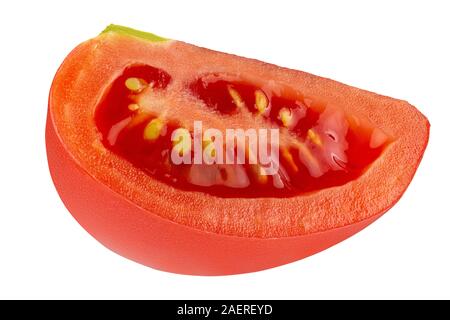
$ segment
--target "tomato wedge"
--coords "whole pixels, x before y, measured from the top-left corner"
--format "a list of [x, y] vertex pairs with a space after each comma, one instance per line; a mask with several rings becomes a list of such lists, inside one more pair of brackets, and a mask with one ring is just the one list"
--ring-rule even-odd
[[50, 93], [46, 132], [48, 162], [54, 183], [65, 205], [81, 225], [105, 246], [126, 257], [154, 268], [182, 274], [217, 275], [250, 272], [273, 267], [300, 259], [332, 246], [359, 231], [379, 217], [397, 202], [411, 181], [425, 150], [429, 135], [429, 122], [418, 110], [406, 102], [368, 92], [327, 79], [254, 60], [213, 51], [124, 27], [112, 25], [97, 37], [81, 44], [68, 55], [55, 76]]

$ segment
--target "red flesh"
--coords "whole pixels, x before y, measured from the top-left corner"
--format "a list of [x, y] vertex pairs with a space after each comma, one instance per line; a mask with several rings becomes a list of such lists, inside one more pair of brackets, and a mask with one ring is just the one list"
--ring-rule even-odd
[[[135, 95], [126, 88], [125, 81], [129, 78], [138, 78], [153, 85], [153, 90], [162, 91], [166, 90], [171, 78], [167, 72], [147, 65], [129, 67], [117, 78], [96, 110], [96, 124], [102, 134], [102, 140], [106, 147], [154, 177], [179, 189], [205, 192], [221, 197], [289, 197], [330, 187], [341, 185], [360, 176], [364, 171], [381, 153], [388, 143], [388, 140], [375, 147], [370, 146], [371, 135], [374, 129], [366, 126], [350, 125], [350, 116], [345, 117], [346, 124], [350, 126], [343, 137], [344, 141], [337, 142], [344, 145], [342, 150], [347, 159], [343, 160], [336, 155], [324, 155], [333, 159], [335, 165], [325, 169], [329, 170], [318, 177], [312, 176], [300, 158], [299, 151], [294, 145], [281, 145], [281, 149], [290, 153], [292, 157], [288, 159], [281, 154], [280, 161], [282, 172], [283, 187], [276, 186], [273, 176], [267, 176], [268, 181], [263, 183], [258, 181], [259, 176], [248, 162], [242, 166], [245, 172], [237, 173], [249, 178], [248, 186], [219, 185], [205, 186], [196, 185], [189, 180], [189, 171], [194, 164], [173, 165], [169, 157], [172, 146], [171, 135], [174, 130], [183, 126], [183, 115], [178, 119], [165, 119], [166, 129], [165, 134], [155, 141], [148, 141], [143, 138], [143, 131], [148, 122], [157, 118], [159, 114], [128, 110], [128, 106], [136, 102]], [[322, 147], [316, 145], [307, 138], [307, 131], [320, 125], [320, 118], [327, 106], [310, 103], [309, 107], [298, 92], [296, 99], [276, 95], [272, 92], [264, 92], [269, 98], [269, 106], [265, 114], [258, 114], [255, 104], [255, 91], [262, 89], [249, 83], [226, 81], [217, 76], [212, 80], [207, 81], [201, 78], [186, 86], [186, 91], [205, 102], [206, 106], [228, 117], [239, 117], [240, 111], [227, 90], [231, 87], [238, 92], [245, 103], [245, 108], [256, 117], [263, 117], [269, 126], [284, 127], [278, 115], [282, 108], [289, 108], [293, 114], [298, 114], [296, 125], [286, 129], [300, 141], [303, 141], [315, 156], [322, 157]], [[321, 140], [336, 144], [337, 137], [325, 127]], [[220, 174], [235, 171], [234, 165], [221, 165]], [[117, 137], [111, 141], [111, 131]], [[331, 116], [331, 121], [337, 121]], [[207, 166], [217, 166], [215, 163]]]

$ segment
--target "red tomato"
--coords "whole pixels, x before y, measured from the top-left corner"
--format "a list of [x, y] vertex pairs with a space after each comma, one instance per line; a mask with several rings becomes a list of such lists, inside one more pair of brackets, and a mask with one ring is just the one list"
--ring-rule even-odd
[[[46, 136], [49, 166], [55, 184], [64, 203], [80, 224], [103, 244], [119, 254], [154, 268], [180, 273], [206, 275], [232, 274], [255, 271], [280, 265], [306, 257], [341, 241], [365, 227], [387, 211], [400, 197], [412, 179], [428, 142], [429, 123], [422, 114], [406, 102], [378, 95], [315, 76], [240, 57], [212, 51], [118, 26], [110, 26], [99, 36], [78, 46], [66, 59], [56, 74], [50, 94]], [[271, 133], [267, 149], [258, 143]], [[237, 132], [245, 133], [243, 140], [239, 140]]]

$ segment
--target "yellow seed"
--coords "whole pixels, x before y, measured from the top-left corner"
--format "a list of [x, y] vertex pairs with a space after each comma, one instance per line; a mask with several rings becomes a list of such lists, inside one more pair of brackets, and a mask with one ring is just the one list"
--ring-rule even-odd
[[134, 92], [139, 92], [143, 90], [147, 85], [146, 81], [142, 79], [133, 77], [126, 79], [125, 84], [126, 88]]
[[239, 108], [243, 108], [245, 104], [237, 90], [235, 89], [230, 85], [228, 87], [228, 91], [233, 100], [234, 104]]
[[128, 105], [128, 109], [131, 111], [135, 111], [139, 109], [140, 108], [139, 104], [133, 103]]
[[291, 168], [294, 172], [298, 172], [298, 167], [295, 162], [291, 153], [287, 149], [283, 149], [282, 152], [282, 154], [285, 159], [288, 163]]
[[173, 141], [173, 149], [181, 156], [185, 155], [191, 151], [191, 143], [190, 134], [188, 130], [184, 128], [179, 128], [176, 130], [184, 132], [182, 133], [184, 134], [180, 134], [179, 138], [177, 141]]
[[308, 137], [312, 142], [320, 147], [322, 146], [322, 141], [320, 137], [313, 129], [309, 129], [307, 133]]
[[[209, 148], [209, 156], [210, 158], [214, 158], [216, 155], [216, 151], [214, 143], [210, 138], [207, 138], [203, 140], [202, 143], [203, 150], [205, 150], [208, 146]], [[213, 144], [213, 146], [210, 146], [210, 144]]]
[[282, 108], [279, 112], [279, 118], [285, 127], [289, 127], [291, 125], [292, 121], [292, 115], [291, 110], [290, 110], [287, 108]]
[[252, 170], [256, 177], [258, 182], [261, 184], [263, 184], [267, 183], [268, 179], [268, 176], [261, 173], [265, 172], [264, 171], [264, 168], [257, 164], [251, 166]]
[[258, 175], [258, 182], [262, 184], [266, 184], [268, 181], [268, 176], [266, 175], [260, 175], [262, 174]]
[[263, 91], [258, 89], [258, 90], [255, 91], [255, 101], [256, 109], [257, 109], [259, 113], [264, 113], [266, 110], [268, 106], [269, 102], [267, 97]]
[[159, 138], [164, 127], [164, 124], [161, 119], [155, 118], [150, 121], [145, 127], [143, 135], [145, 140], [155, 140]]

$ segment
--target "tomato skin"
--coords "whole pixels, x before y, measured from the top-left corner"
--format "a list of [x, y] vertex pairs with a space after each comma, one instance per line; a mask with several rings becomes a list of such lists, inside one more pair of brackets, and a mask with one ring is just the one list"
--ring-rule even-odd
[[138, 206], [94, 178], [79, 166], [67, 151], [56, 133], [50, 114], [47, 119], [46, 132], [47, 155], [52, 179], [64, 204], [81, 226], [104, 246], [125, 257], [153, 268], [174, 273], [194, 275], [225, 275], [252, 272], [270, 268], [292, 262], [306, 257], [323, 250], [349, 237], [364, 228], [383, 214], [380, 214], [354, 224], [308, 235], [278, 238], [249, 238], [217, 234], [188, 227], [163, 218]]

